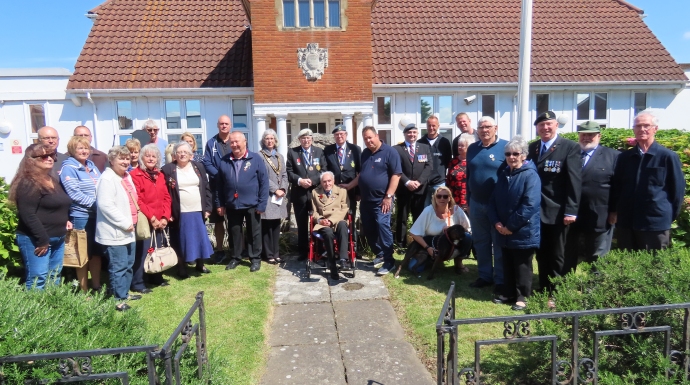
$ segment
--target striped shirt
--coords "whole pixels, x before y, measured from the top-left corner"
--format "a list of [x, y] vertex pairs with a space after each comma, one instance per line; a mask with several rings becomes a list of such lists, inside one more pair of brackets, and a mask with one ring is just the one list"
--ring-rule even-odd
[[63, 162], [60, 174], [60, 180], [65, 191], [73, 202], [70, 206], [69, 215], [76, 218], [87, 218], [91, 215], [95, 215], [96, 185], [101, 174], [93, 162], [89, 160], [86, 161], [86, 166], [82, 164], [74, 158], [72, 156]]

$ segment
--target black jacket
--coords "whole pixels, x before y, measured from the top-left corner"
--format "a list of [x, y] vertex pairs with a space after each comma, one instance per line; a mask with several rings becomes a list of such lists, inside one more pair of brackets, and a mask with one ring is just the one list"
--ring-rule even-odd
[[[310, 166], [306, 164], [303, 154], [303, 148], [300, 146], [288, 149], [286, 167], [289, 182], [292, 184], [290, 201], [305, 203], [311, 200], [311, 191], [320, 185], [320, 174], [324, 171], [328, 171], [326, 159], [324, 155], [323, 150], [312, 145], [310, 148], [312, 156], [312, 170], [308, 170]], [[298, 185], [298, 179], [303, 179], [307, 178], [312, 181], [312, 185], [308, 190]]]
[[616, 150], [600, 145], [595, 150], [586, 165], [582, 170], [582, 181], [581, 198], [576, 222], [572, 224], [581, 230], [591, 232], [606, 232], [610, 227], [607, 220], [609, 209], [610, 189], [617, 158], [620, 152]]
[[[167, 187], [172, 200], [171, 215], [173, 220], [170, 225], [175, 226], [179, 225], [180, 211], [180, 201], [179, 188], [177, 176], [177, 161], [166, 164], [161, 168], [161, 171], [165, 177]], [[206, 170], [202, 163], [191, 161], [190, 162], [200, 180], [200, 187], [199, 185], [202, 212], [212, 212], [212, 193], [206, 175]]]
[[[333, 144], [325, 147], [323, 151], [327, 164], [327, 170], [333, 172], [334, 176], [334, 181], [336, 185], [343, 183], [348, 183], [355, 179], [357, 175], [361, 172], [361, 151], [360, 147], [352, 143], [346, 142], [345, 160], [342, 169], [338, 158], [337, 149], [337, 145]], [[358, 195], [359, 191], [358, 186], [348, 191], [348, 195], [354, 194]]]
[[[426, 144], [420, 143], [418, 140], [415, 144], [415, 160], [411, 163], [405, 142], [392, 146], [399, 154], [401, 161], [402, 175], [396, 191], [398, 198], [407, 195], [420, 195], [425, 193], [428, 182], [431, 175], [433, 162], [431, 148]], [[420, 181], [420, 187], [414, 191], [410, 191], [404, 184], [411, 180]]]
[[[439, 135], [433, 145], [430, 144], [426, 135], [417, 141], [430, 146], [432, 151], [433, 160], [432, 167], [432, 174], [429, 179], [429, 185], [435, 185], [446, 182], [446, 170], [452, 158], [451, 142], [446, 138]], [[456, 144], [456, 152], [457, 150], [457, 142]]]
[[578, 144], [559, 135], [544, 157], [540, 157], [541, 141], [537, 140], [529, 145], [529, 153], [527, 158], [535, 163], [542, 184], [541, 215], [541, 222], [548, 224], [562, 224], [565, 214], [576, 216], [578, 214], [582, 183], [581, 178], [582, 161], [580, 155], [580, 148]]

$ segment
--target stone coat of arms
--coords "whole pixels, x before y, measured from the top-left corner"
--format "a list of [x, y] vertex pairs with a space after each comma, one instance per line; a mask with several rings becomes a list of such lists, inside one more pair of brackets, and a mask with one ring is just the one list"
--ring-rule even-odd
[[318, 43], [308, 43], [306, 48], [298, 48], [298, 65], [302, 70], [307, 80], [319, 80], [323, 74], [326, 67], [328, 67], [328, 48], [318, 48]]

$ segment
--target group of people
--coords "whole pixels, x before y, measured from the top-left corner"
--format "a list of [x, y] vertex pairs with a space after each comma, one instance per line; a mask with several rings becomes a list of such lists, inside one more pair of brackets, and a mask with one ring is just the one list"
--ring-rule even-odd
[[[685, 184], [678, 156], [653, 141], [659, 123], [653, 115], [645, 111], [635, 117], [633, 128], [638, 145], [623, 153], [600, 145], [600, 126], [593, 121], [578, 125], [579, 144], [559, 136], [555, 112], [540, 113], [534, 124], [540, 139], [530, 144], [518, 135], [509, 141], [499, 139], [494, 118], [481, 117], [475, 130], [467, 113], [455, 116], [460, 133], [452, 142], [439, 134], [439, 119], [432, 115], [426, 122], [426, 134], [421, 139], [415, 123], [403, 127], [405, 141], [392, 146], [381, 141], [374, 126], [362, 128], [363, 148], [347, 142], [347, 127], [339, 125], [332, 130], [335, 143], [322, 149], [313, 145], [312, 130], [304, 129], [297, 134], [300, 145], [287, 150], [287, 160], [278, 151], [277, 133], [269, 128], [262, 133], [259, 153], [248, 150], [245, 134], [233, 130], [230, 118], [224, 114], [217, 120], [218, 133], [206, 142], [203, 157], [196, 154], [197, 145], [192, 134], [184, 134], [174, 148], [172, 162], [164, 165], [163, 150], [168, 145], [160, 138], [154, 121], [147, 121], [144, 127], [152, 139], [144, 147], [134, 138], [104, 154], [92, 148], [89, 128], [78, 126], [68, 145], [69, 158], [57, 152], [58, 133], [48, 126], [39, 130], [39, 144], [29, 146], [12, 185], [10, 198], [19, 206], [18, 241], [27, 270], [27, 287], [42, 287], [61, 263], [65, 232], [67, 228], [85, 229], [89, 237], [90, 270], [94, 289], [100, 288], [101, 257], [107, 257], [113, 297], [122, 301], [131, 297], [127, 292], [150, 293], [144, 284], [166, 285], [160, 274], [143, 274], [143, 260], [151, 244], [163, 244], [170, 228], [171, 242], [180, 257], [177, 274], [186, 279], [188, 262], [202, 273], [209, 273], [203, 262], [214, 254], [216, 260], [224, 259], [223, 241], [227, 227], [231, 248], [226, 269], [236, 269], [246, 251], [252, 273], [260, 269], [262, 260], [273, 264], [281, 261], [279, 246], [281, 220], [288, 218], [288, 198], [294, 211], [297, 228], [299, 260], [307, 260], [312, 230], [323, 238], [332, 279], [338, 280], [337, 262], [347, 265], [348, 213], [356, 214], [358, 202], [362, 234], [375, 257], [372, 263], [380, 276], [394, 269], [394, 244], [408, 247], [407, 222], [411, 214], [410, 241], [427, 251], [433, 260], [438, 255], [430, 240], [452, 225], [463, 225], [467, 241], [456, 252], [469, 254], [470, 244], [478, 265], [478, 277], [470, 286], [477, 288], [494, 286], [495, 303], [511, 303], [514, 310], [521, 310], [532, 291], [532, 257], [536, 252], [541, 290], [554, 291], [552, 279], [575, 269], [580, 254], [590, 261], [606, 254], [611, 246], [614, 225], [618, 227], [618, 246], [629, 250], [657, 249], [669, 246], [671, 222], [679, 215]], [[134, 231], [137, 226], [149, 226], [152, 239], [135, 241]], [[206, 235], [205, 219], [214, 224], [215, 253]], [[86, 290], [86, 268], [77, 274]], [[136, 223], [141, 211], [149, 223]], [[460, 274], [468, 270], [459, 263], [455, 269]], [[390, 216], [395, 211], [395, 238]], [[335, 255], [334, 243], [339, 246], [340, 253]], [[128, 308], [124, 301], [117, 308]]]

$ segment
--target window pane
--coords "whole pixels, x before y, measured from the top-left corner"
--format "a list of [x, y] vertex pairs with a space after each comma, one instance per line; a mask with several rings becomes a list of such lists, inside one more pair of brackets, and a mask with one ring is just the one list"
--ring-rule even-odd
[[390, 134], [390, 130], [380, 130], [376, 131], [378, 132], [379, 139], [384, 143], [391, 145], [391, 141], [390, 140], [391, 136]]
[[166, 127], [169, 129], [177, 129], [181, 128], [181, 124], [180, 101], [176, 100], [165, 100], [166, 114]]
[[340, 27], [340, 1], [336, 0], [329, 0], [328, 3], [329, 23], [329, 27]]
[[537, 94], [536, 97], [536, 111], [537, 115], [539, 115], [549, 110], [549, 94]]
[[635, 93], [634, 96], [634, 114], [636, 115], [640, 112], [645, 110], [647, 107], [647, 94], [645, 93]]
[[433, 96], [421, 96], [420, 101], [421, 123], [425, 123], [428, 118], [433, 114], [434, 106], [434, 100]]
[[44, 109], [43, 105], [30, 105], [30, 112], [32, 129], [32, 133], [37, 133], [38, 130], [46, 125], [45, 120], [45, 116]]
[[119, 130], [133, 130], [133, 124], [132, 105], [131, 101], [118, 101], [116, 102]]
[[325, 122], [322, 122], [318, 123], [317, 133], [324, 134], [326, 134], [326, 126], [327, 126]]
[[386, 96], [384, 97], [377, 97], [377, 124], [391, 124], [391, 97]]
[[439, 115], [438, 116], [440, 124], [453, 124], [452, 109], [452, 96], [438, 96], [439, 106], [438, 111]]
[[247, 104], [245, 99], [232, 99], [233, 121], [233, 128], [247, 128]]
[[590, 94], [577, 94], [577, 120], [589, 120], [590, 102]]
[[489, 116], [495, 119], [495, 95], [482, 95], [482, 116]]
[[313, 0], [314, 12], [314, 27], [325, 27], [325, 0]]
[[607, 119], [607, 93], [595, 93], [594, 114], [594, 119]]
[[300, 131], [304, 129], [308, 129], [309, 127], [309, 123], [301, 122], [300, 125]]
[[200, 100], [185, 100], [186, 116], [186, 121], [187, 125], [186, 126], [188, 129], [193, 128], [201, 128]]
[[294, 0], [283, 0], [284, 27], [295, 27], [295, 5]]
[[132, 136], [130, 135], [119, 135], [119, 143], [122, 147], [123, 146], [125, 145], [127, 140], [132, 139]]
[[309, 1], [307, 0], [299, 0], [298, 2], [299, 18], [299, 27], [310, 27], [310, 18]]
[[290, 120], [286, 120], [287, 141], [288, 146], [292, 141], [292, 125]]

